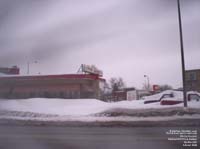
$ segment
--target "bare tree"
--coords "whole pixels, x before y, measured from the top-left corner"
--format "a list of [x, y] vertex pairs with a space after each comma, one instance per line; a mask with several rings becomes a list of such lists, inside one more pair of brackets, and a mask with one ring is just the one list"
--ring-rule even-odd
[[142, 88], [145, 90], [150, 91], [151, 90], [151, 86], [153, 85], [145, 83], [144, 83]]
[[[167, 84], [162, 84], [164, 85], [158, 85], [159, 89], [157, 90], [162, 91], [169, 90], [173, 89], [173, 87]], [[152, 90], [151, 86], [153, 85], [149, 85], [145, 83], [143, 85], [143, 89], [146, 90], [150, 91], [151, 90]]]
[[110, 86], [112, 90], [113, 91], [117, 91], [124, 88], [126, 86], [124, 81], [121, 77], [117, 78], [114, 78], [114, 77], [110, 79], [109, 82]]
[[163, 84], [165, 85], [159, 85], [160, 92], [161, 91], [169, 90], [173, 89], [173, 87], [167, 84]]

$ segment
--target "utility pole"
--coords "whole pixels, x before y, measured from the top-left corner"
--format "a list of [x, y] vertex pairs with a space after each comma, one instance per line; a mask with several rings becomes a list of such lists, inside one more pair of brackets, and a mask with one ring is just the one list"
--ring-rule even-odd
[[185, 67], [184, 52], [183, 42], [182, 27], [181, 15], [180, 4], [180, 0], [177, 0], [178, 12], [179, 25], [180, 39], [181, 56], [182, 71], [182, 75], [183, 89], [184, 107], [187, 107], [187, 98], [185, 84]]
[[149, 76], [147, 75], [145, 75], [143, 76], [147, 78], [147, 83], [148, 91], [150, 91], [150, 85]]
[[[30, 71], [30, 64], [31, 64], [28, 60], [27, 65], [27, 75], [29, 75]], [[38, 63], [38, 61], [34, 61], [33, 63]]]
[[27, 73], [29, 76], [29, 67], [30, 63], [28, 61], [27, 63]]

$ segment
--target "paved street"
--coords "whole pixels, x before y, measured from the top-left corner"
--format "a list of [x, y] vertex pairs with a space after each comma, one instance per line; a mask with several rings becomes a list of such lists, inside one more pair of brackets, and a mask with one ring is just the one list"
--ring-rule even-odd
[[73, 127], [33, 126], [0, 126], [0, 148], [3, 149], [135, 149], [161, 149], [176, 149], [182, 146], [179, 142], [171, 142], [167, 140], [166, 132], [171, 129], [181, 129], [176, 127], [170, 128], [154, 127], [150, 128], [144, 127], [145, 128], [137, 127]]

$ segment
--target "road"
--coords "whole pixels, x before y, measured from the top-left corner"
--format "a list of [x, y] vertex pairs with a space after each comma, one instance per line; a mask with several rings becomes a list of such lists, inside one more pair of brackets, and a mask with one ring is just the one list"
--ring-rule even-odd
[[171, 129], [173, 130], [180, 129], [196, 129], [200, 132], [199, 128], [189, 127], [191, 128], [165, 127], [80, 127], [46, 126], [10, 126], [0, 125], [0, 149], [162, 149], [173, 149], [182, 148], [182, 144], [178, 141], [168, 141], [168, 137], [165, 133]]

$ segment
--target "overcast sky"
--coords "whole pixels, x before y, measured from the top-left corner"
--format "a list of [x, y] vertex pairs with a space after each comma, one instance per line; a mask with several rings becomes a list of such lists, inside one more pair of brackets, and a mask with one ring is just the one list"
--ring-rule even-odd
[[[30, 74], [57, 74], [76, 73], [81, 64], [94, 64], [104, 72], [104, 78], [108, 79], [111, 77], [122, 77], [128, 86], [134, 86], [140, 89], [145, 81], [144, 75], [148, 75], [150, 79], [150, 84], [169, 84], [176, 88], [182, 86], [181, 77], [181, 64], [179, 40], [179, 36], [176, 0], [58, 0], [0, 0], [0, 66], [11, 66], [15, 65], [19, 66], [21, 70], [21, 74], [26, 74], [27, 70], [27, 62], [30, 61]], [[184, 42], [186, 65], [186, 69], [200, 69], [200, 0], [180, 0], [181, 4], [183, 27]], [[32, 63], [37, 60], [39, 63]]]

